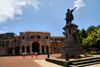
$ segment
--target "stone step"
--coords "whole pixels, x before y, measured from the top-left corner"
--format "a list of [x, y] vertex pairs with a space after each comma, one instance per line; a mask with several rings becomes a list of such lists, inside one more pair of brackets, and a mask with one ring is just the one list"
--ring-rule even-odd
[[90, 63], [78, 65], [69, 65], [69, 67], [80, 67], [92, 65], [96, 64], [100, 64], [100, 61], [96, 62]]
[[74, 61], [71, 62], [79, 62], [89, 60], [96, 59], [100, 59], [100, 57], [89, 57], [91, 58], [86, 58]]
[[73, 65], [78, 65], [83, 64], [96, 62], [100, 61], [100, 59], [93, 59], [89, 60], [86, 60], [78, 62], [72, 62]]

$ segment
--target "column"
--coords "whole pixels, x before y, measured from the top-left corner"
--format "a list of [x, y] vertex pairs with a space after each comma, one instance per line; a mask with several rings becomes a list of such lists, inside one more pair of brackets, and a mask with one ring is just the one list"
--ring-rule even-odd
[[25, 48], [25, 52], [27, 52], [27, 47], [25, 46], [24, 50]]
[[46, 53], [46, 44], [44, 47], [44, 53]]
[[13, 46], [13, 55], [15, 55], [15, 50]]
[[30, 46], [30, 55], [32, 51], [32, 46]]
[[20, 47], [20, 54], [22, 54], [22, 47]]
[[39, 49], [40, 47], [40, 54], [42, 54], [42, 46], [40, 45]]

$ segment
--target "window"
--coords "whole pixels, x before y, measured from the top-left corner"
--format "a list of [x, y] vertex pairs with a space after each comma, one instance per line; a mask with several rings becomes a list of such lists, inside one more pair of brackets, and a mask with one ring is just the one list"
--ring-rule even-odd
[[46, 36], [46, 39], [48, 39], [48, 36]]
[[4, 43], [3, 46], [4, 48]]
[[25, 39], [24, 35], [23, 37], [22, 35], [22, 39]]
[[33, 39], [33, 36], [30, 37]]
[[17, 42], [16, 38], [15, 41], [16, 42]]
[[40, 38], [40, 36], [37, 37]]

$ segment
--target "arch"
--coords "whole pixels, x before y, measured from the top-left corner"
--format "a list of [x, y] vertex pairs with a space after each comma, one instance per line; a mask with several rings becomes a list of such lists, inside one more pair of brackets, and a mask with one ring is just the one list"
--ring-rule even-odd
[[31, 47], [27, 46], [27, 51], [30, 55], [30, 48]]
[[23, 45], [22, 48], [22, 53], [25, 52], [25, 49]]
[[12, 54], [13, 52], [13, 48], [9, 48], [9, 50], [8, 54]]
[[15, 48], [15, 54], [20, 54], [20, 47], [18, 46], [16, 47]]
[[33, 42], [32, 45], [32, 52], [38, 52], [39, 55], [39, 43], [37, 42]]
[[46, 53], [50, 52], [49, 51], [48, 46], [46, 46]]
[[44, 46], [42, 46], [42, 53], [44, 53]]

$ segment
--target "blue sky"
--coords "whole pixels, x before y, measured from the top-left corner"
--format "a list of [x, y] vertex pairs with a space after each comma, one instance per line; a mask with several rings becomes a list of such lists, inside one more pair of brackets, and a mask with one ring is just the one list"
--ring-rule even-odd
[[77, 6], [77, 9], [73, 12], [74, 18], [75, 19], [71, 22], [73, 23], [79, 26], [77, 27], [80, 29], [84, 28], [86, 30], [89, 26], [93, 25], [95, 26], [100, 25], [100, 0], [0, 0], [0, 33], [10, 32], [14, 32], [15, 34], [19, 35], [20, 32], [25, 32], [26, 30], [33, 31], [47, 31], [51, 33], [50, 35], [53, 36], [63, 36], [62, 31], [65, 31], [62, 28], [64, 27], [66, 23], [65, 19], [66, 15], [65, 15], [67, 11], [68, 8], [72, 9], [73, 8], [76, 6]]

